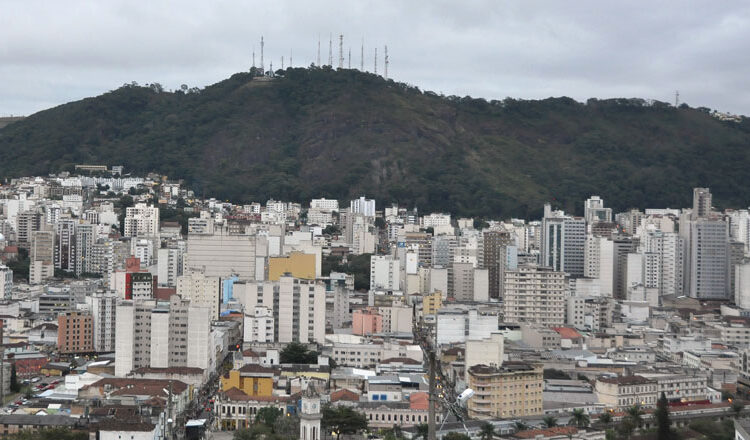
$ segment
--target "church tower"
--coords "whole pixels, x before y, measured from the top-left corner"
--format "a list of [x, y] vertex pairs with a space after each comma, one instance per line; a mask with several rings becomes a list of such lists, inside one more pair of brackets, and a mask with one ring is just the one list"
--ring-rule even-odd
[[300, 440], [321, 440], [321, 432], [320, 434], [322, 416], [321, 409], [320, 397], [315, 390], [313, 384], [309, 382], [301, 400], [300, 425]]

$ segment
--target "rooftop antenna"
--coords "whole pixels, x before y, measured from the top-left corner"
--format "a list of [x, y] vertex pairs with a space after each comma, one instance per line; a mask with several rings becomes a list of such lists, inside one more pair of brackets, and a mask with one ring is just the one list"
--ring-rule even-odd
[[317, 62], [316, 64], [319, 68], [320, 66], [321, 61], [320, 56], [320, 33], [319, 35], [318, 41], [317, 56]]
[[675, 107], [677, 108], [679, 104], [679, 92], [677, 89], [675, 92]]
[[344, 58], [343, 53], [343, 34], [340, 34], [339, 37], [339, 69], [343, 69]]
[[332, 60], [333, 62], [332, 53], [332, 33], [330, 33], [329, 36], [329, 48], [328, 65], [331, 66], [332, 66]]
[[384, 49], [385, 53], [384, 58], [385, 69], [384, 76], [387, 81], [388, 78], [388, 73], [389, 61], [387, 44]]
[[374, 59], [374, 74], [377, 75], [377, 47], [375, 48]]
[[361, 62], [360, 71], [364, 72], [364, 39], [362, 36], [361, 54]]
[[261, 48], [261, 55], [260, 66], [263, 73], [265, 73], [264, 66], [264, 40], [262, 35], [260, 44]]
[[351, 48], [349, 48], [348, 55], [348, 69], [351, 69]]

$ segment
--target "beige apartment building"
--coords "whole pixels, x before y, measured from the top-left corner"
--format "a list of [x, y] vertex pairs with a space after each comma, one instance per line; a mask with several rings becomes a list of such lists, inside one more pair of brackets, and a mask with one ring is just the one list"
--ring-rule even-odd
[[543, 364], [531, 364], [523, 362], [506, 362], [501, 367], [482, 365], [475, 365], [468, 368], [468, 387], [474, 390], [475, 394], [469, 401], [467, 406], [469, 417], [483, 419], [539, 415], [543, 414], [542, 398], [543, 388]]

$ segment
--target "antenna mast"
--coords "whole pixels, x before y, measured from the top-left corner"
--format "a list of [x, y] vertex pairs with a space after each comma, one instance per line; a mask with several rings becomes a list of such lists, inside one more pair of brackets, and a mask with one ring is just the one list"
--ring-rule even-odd
[[677, 108], [679, 104], [679, 92], [677, 89], [675, 92], [675, 108]]
[[332, 53], [332, 34], [329, 34], [329, 48], [328, 65], [332, 67], [332, 60], [333, 62]]
[[252, 67], [254, 68], [256, 67], [255, 62], [255, 51], [253, 46], [252, 57]]
[[290, 49], [289, 66], [290, 68], [293, 67], [292, 50]]
[[374, 58], [374, 74], [378, 75], [377, 74], [377, 47], [375, 47]]
[[284, 57], [282, 54], [281, 59], [281, 70], [284, 70]]
[[318, 41], [317, 56], [317, 62], [316, 66], [319, 67], [320, 67], [321, 60], [320, 59], [320, 33], [319, 35]]
[[362, 36], [361, 54], [361, 62], [360, 71], [364, 72], [364, 39]]
[[387, 44], [384, 49], [385, 49], [384, 61], [385, 67], [385, 76], [384, 76], [387, 81], [388, 77], [388, 73], [389, 61]]
[[348, 69], [351, 69], [351, 48], [349, 48], [348, 55]]
[[264, 40], [262, 35], [260, 44], [261, 48], [261, 55], [260, 66], [263, 73], [264, 74], [265, 74], [264, 65]]
[[343, 34], [340, 34], [339, 37], [339, 69], [343, 69], [344, 65], [343, 46]]

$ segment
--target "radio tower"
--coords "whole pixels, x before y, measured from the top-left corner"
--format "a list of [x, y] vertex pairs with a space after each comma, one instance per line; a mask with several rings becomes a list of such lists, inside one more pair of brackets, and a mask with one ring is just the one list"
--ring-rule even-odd
[[364, 38], [362, 38], [361, 51], [361, 62], [360, 71], [363, 72], [364, 72]]
[[255, 65], [255, 51], [253, 46], [252, 57], [252, 66], [253, 68], [257, 67]]
[[675, 91], [675, 108], [677, 108], [679, 104], [679, 90]]
[[290, 49], [289, 66], [291, 69], [293, 66], [293, 61], [292, 54], [292, 50]]
[[282, 54], [281, 59], [281, 70], [284, 70], [284, 57]]
[[351, 69], [351, 48], [349, 48], [348, 55], [348, 69]]
[[374, 59], [374, 74], [377, 75], [377, 47], [375, 48]]
[[263, 74], [265, 74], [264, 65], [264, 40], [262, 35], [260, 44], [261, 48], [261, 54], [260, 67]]
[[384, 62], [385, 66], [384, 77], [387, 81], [388, 78], [388, 72], [389, 62], [387, 44], [384, 49]]
[[328, 65], [332, 67], [332, 60], [333, 62], [332, 53], [332, 34], [329, 34], [329, 48]]
[[339, 37], [339, 69], [343, 69], [344, 65], [343, 44], [343, 34], [340, 34]]
[[319, 67], [320, 67], [321, 60], [320, 57], [320, 35], [319, 33], [317, 52], [317, 61], [316, 66]]

